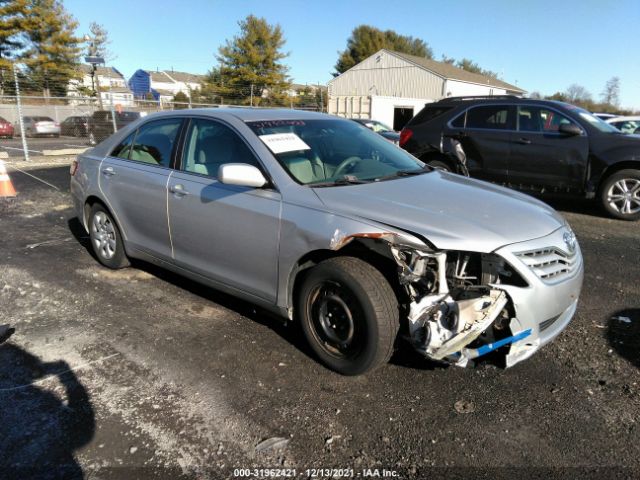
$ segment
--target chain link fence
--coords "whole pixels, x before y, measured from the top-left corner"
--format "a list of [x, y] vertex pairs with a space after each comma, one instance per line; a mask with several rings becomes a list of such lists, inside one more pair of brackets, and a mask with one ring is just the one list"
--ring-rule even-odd
[[145, 95], [137, 95], [130, 89], [127, 81], [114, 67], [84, 68], [76, 77], [58, 77], [54, 75], [38, 76], [17, 64], [10, 71], [0, 70], [0, 158], [21, 157], [28, 161], [31, 156], [77, 153], [104, 139], [135, 119], [159, 111], [183, 109], [232, 107], [239, 108], [289, 108], [314, 111], [326, 111], [326, 90], [321, 86], [298, 86], [282, 93], [275, 99], [266, 91], [259, 92], [253, 85], [232, 89], [203, 84], [199, 89], [184, 88], [179, 84], [172, 90], [151, 88]]

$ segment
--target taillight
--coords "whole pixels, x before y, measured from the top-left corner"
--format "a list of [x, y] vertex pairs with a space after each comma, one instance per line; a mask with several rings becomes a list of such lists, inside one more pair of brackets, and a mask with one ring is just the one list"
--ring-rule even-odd
[[405, 127], [401, 130], [400, 135], [399, 144], [401, 147], [405, 145], [408, 140], [412, 137], [413, 133], [414, 132], [410, 129]]
[[77, 171], [78, 167], [78, 163], [77, 160], [73, 160], [70, 167], [70, 175], [73, 176], [74, 176]]

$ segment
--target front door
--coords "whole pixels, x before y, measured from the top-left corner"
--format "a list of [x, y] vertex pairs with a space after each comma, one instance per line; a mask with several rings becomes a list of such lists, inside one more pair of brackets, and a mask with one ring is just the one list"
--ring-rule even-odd
[[170, 169], [172, 154], [183, 119], [173, 118], [146, 123], [117, 146], [108, 157], [103, 160], [100, 167], [99, 185], [111, 210], [122, 230], [128, 245], [158, 257], [171, 258], [171, 253], [167, 217], [167, 183], [172, 170]]
[[246, 163], [260, 167], [256, 157], [239, 135], [227, 125], [213, 120], [196, 118], [191, 120], [187, 131], [181, 169], [173, 173], [170, 179], [168, 206], [173, 252], [176, 264], [231, 287], [244, 291], [271, 302], [275, 302], [277, 293], [277, 268], [280, 222], [281, 194], [272, 188], [253, 188], [221, 184], [217, 180], [218, 168], [225, 163]]
[[554, 109], [537, 106], [518, 106], [518, 129], [512, 135], [511, 155], [509, 161], [509, 183], [515, 186], [544, 189], [549, 188], [569, 188], [580, 189], [584, 186], [589, 147], [586, 133], [579, 135], [569, 135], [558, 132], [560, 125], [577, 123]]

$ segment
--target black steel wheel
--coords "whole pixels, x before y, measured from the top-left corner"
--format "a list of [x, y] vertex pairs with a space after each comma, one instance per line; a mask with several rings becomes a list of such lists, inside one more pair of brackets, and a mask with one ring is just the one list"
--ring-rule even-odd
[[387, 362], [392, 355], [399, 324], [398, 303], [394, 291], [380, 271], [364, 261], [353, 257], [337, 257], [325, 261], [312, 268], [305, 276], [298, 297], [298, 311], [304, 334], [316, 356], [329, 368], [346, 375], [358, 375], [374, 369]]

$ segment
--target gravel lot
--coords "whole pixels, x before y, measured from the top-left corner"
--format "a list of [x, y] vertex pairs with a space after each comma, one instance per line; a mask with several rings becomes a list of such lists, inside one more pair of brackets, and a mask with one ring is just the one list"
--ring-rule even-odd
[[[402, 478], [638, 478], [640, 472], [640, 225], [603, 218], [585, 202], [556, 201], [551, 203], [565, 214], [579, 237], [586, 261], [585, 284], [577, 316], [565, 332], [531, 359], [507, 371], [488, 366], [473, 369], [441, 368], [409, 353], [397, 354], [389, 365], [365, 377], [345, 378], [331, 372], [312, 359], [297, 329], [252, 306], [146, 264], [117, 272], [101, 268], [87, 251], [87, 239], [69, 206], [68, 159], [31, 163], [26, 171], [57, 187], [59, 191], [11, 168], [9, 172], [19, 194], [15, 200], [0, 200], [0, 323], [12, 323], [17, 333], [0, 348], [0, 470], [16, 475], [16, 465], [23, 465], [19, 478], [144, 478], [233, 478], [235, 468], [296, 468], [298, 478], [309, 478], [311, 468], [351, 468], [362, 477], [371, 469], [392, 471]], [[286, 445], [257, 453], [255, 446], [272, 437], [287, 439]]]

